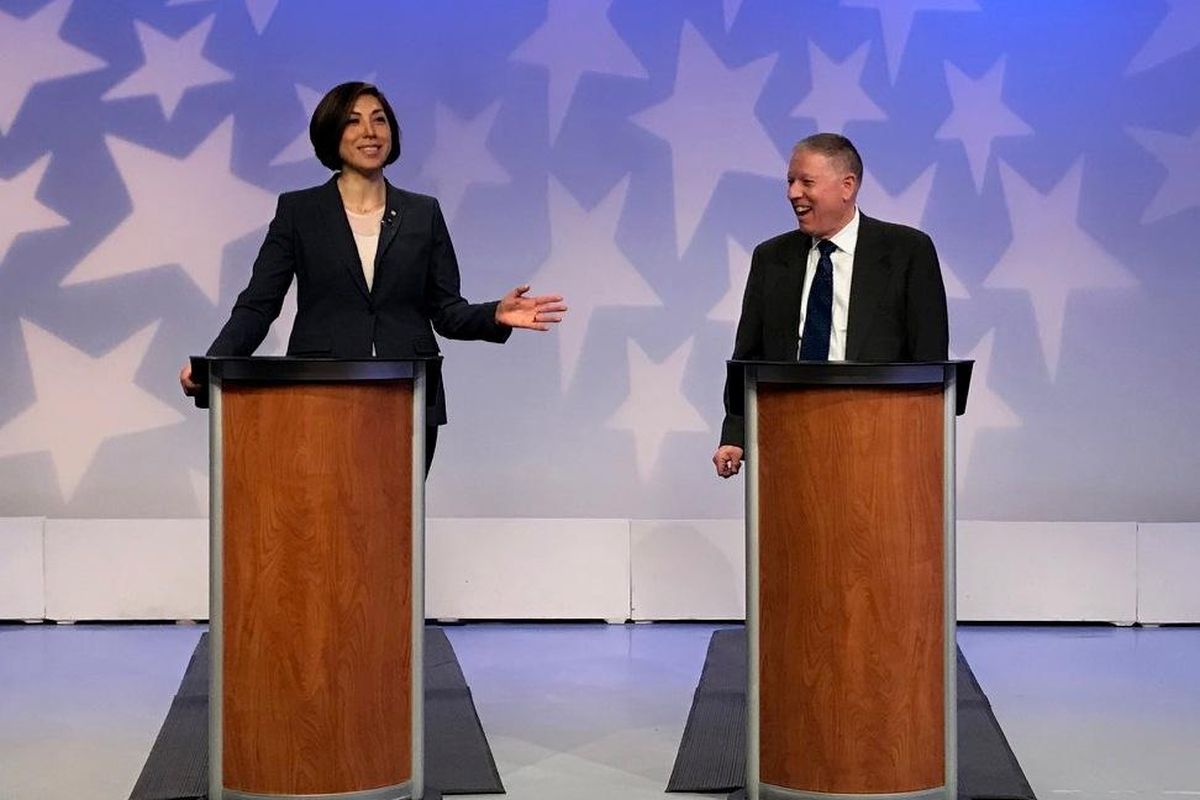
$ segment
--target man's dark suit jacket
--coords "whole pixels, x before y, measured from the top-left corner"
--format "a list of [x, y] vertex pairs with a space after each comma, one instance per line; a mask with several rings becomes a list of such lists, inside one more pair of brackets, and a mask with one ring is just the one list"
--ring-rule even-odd
[[[282, 195], [253, 268], [249, 284], [237, 298], [230, 318], [207, 352], [212, 356], [250, 356], [266, 336], [294, 276], [297, 282], [297, 312], [287, 349], [288, 356], [363, 358], [376, 357], [406, 358], [439, 354], [434, 331], [448, 338], [505, 342], [512, 329], [494, 322], [497, 302], [470, 304], [461, 296], [458, 264], [440, 207], [434, 198], [387, 186], [387, 199], [375, 262], [373, 288], [368, 290], [359, 255], [334, 177], [322, 185]], [[434, 371], [428, 393], [427, 424], [438, 425], [446, 423], [445, 401], [439, 374]]]
[[[947, 360], [948, 354], [947, 304], [936, 251], [928, 235], [911, 227], [879, 221], [861, 214], [854, 256], [846, 337], [846, 360], [862, 362], [907, 362]], [[801, 301], [811, 237], [795, 230], [763, 242], [754, 249], [732, 356], [736, 360], [795, 361], [798, 354]], [[744, 447], [744, 418], [730, 412], [730, 393], [742, 389], [727, 383], [725, 391], [725, 414], [720, 443]]]

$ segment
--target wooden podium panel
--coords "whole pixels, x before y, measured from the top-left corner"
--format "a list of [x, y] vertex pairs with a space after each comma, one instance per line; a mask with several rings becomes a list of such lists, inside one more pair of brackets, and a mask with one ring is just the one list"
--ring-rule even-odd
[[223, 471], [223, 585], [221, 682], [223, 686], [221, 755], [224, 787], [237, 793], [272, 795], [338, 794], [401, 784], [413, 778], [412, 690], [413, 454], [413, 381], [277, 384], [228, 382], [221, 392], [221, 434], [225, 461]]
[[800, 386], [761, 382], [757, 388], [757, 422], [758, 562], [759, 779], [764, 787], [805, 796], [818, 793], [891, 795], [937, 789], [946, 783], [944, 544], [944, 451], [945, 399], [942, 385]]

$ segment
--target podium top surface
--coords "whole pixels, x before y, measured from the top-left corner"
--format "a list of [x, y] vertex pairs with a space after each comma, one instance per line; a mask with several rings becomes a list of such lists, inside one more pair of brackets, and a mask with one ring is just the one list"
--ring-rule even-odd
[[202, 389], [195, 399], [196, 407], [208, 408], [208, 387], [212, 380], [281, 383], [335, 382], [414, 379], [421, 366], [435, 370], [441, 361], [441, 355], [435, 356], [400, 359], [376, 358], [348, 359], [251, 356], [247, 357], [221, 357], [191, 356], [190, 361], [194, 381], [200, 384]]
[[[728, 374], [732, 385], [741, 386], [749, 369], [757, 382], [814, 385], [836, 385], [943, 384], [953, 376], [956, 386], [956, 413], [961, 416], [965, 411], [974, 360], [956, 360], [923, 362], [784, 361], [728, 360], [727, 365]], [[741, 392], [734, 392], [731, 399], [736, 401]]]

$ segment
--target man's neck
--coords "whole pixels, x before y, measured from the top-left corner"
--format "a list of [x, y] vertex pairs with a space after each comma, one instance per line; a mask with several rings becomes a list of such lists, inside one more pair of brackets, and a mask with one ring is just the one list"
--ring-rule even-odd
[[853, 220], [857, 211], [856, 205], [851, 205], [848, 214], [835, 229], [823, 236], [813, 236], [813, 241], [828, 240], [832, 239], [844, 230]]

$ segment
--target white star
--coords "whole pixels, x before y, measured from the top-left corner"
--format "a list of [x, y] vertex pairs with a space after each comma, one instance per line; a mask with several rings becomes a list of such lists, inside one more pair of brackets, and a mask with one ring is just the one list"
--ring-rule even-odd
[[784, 172], [781, 155], [754, 110], [766, 79], [776, 60], [776, 56], [765, 57], [735, 69], [727, 67], [692, 25], [684, 23], [674, 93], [665, 101], [635, 114], [632, 120], [670, 143], [672, 153], [677, 244], [678, 252], [682, 253], [692, 238], [719, 179], [727, 172], [736, 170], [778, 177]]
[[809, 42], [812, 87], [806, 98], [792, 110], [791, 116], [813, 118], [820, 132], [841, 132], [850, 120], [885, 120], [887, 115], [869, 96], [860, 85], [870, 45], [864, 44], [840, 62], [833, 61], [815, 43]]
[[1200, 172], [1200, 127], [1190, 136], [1177, 136], [1159, 131], [1140, 129], [1130, 129], [1130, 134], [1166, 168], [1165, 181], [1144, 213], [1141, 220], [1143, 224], [1153, 222], [1183, 210], [1200, 205], [1200, 194], [1197, 190], [1195, 178]]
[[945, 259], [939, 256], [939, 266], [943, 281], [945, 292], [948, 299], [970, 299], [970, 293], [966, 286], [958, 276], [955, 270], [949, 266]]
[[1024, 290], [1029, 293], [1048, 370], [1051, 376], [1056, 373], [1061, 350], [1066, 303], [1072, 291], [1094, 288], [1125, 288], [1135, 286], [1136, 281], [1129, 271], [1079, 227], [1077, 221], [1083, 164], [1081, 158], [1049, 193], [1042, 194], [1005, 163], [1000, 162], [1000, 177], [1012, 222], [1013, 236], [1011, 244], [984, 281], [987, 288]]
[[[278, 5], [279, 0], [245, 0], [246, 8], [257, 33], [261, 34], [271, 19]], [[207, 0], [169, 0], [167, 7], [193, 4], [199, 2], [207, 2]]]
[[652, 468], [658, 459], [664, 439], [671, 432], [707, 432], [709, 428], [702, 416], [681, 390], [684, 374], [694, 341], [691, 337], [661, 363], [655, 363], [633, 339], [626, 340], [630, 375], [630, 393], [623, 403], [605, 425], [616, 430], [630, 430], [634, 436], [638, 471], [643, 480], [648, 480]]
[[743, 247], [730, 237], [727, 242], [729, 285], [725, 294], [709, 312], [705, 318], [714, 321], [736, 323], [740, 318], [746, 282], [749, 274], [751, 255]]
[[1168, 0], [1169, 6], [1168, 12], [1137, 54], [1131, 60], [1128, 70], [1129, 74], [1147, 70], [1174, 57], [1190, 50], [1200, 44], [1200, 4], [1193, 0]]
[[580, 78], [586, 72], [641, 78], [647, 77], [646, 71], [633, 52], [612, 26], [607, 16], [609, 5], [595, 0], [549, 0], [546, 21], [515, 50], [512, 57], [517, 61], [546, 66], [548, 70], [548, 109], [551, 141], [557, 136]]
[[36, 452], [49, 451], [55, 466], [61, 494], [69, 502], [104, 440], [182, 422], [183, 414], [135, 384], [135, 375], [150, 346], [159, 323], [150, 324], [101, 357], [95, 358], [73, 347], [33, 323], [22, 319], [21, 328], [32, 371], [36, 402], [0, 428], [0, 457]]
[[251, 18], [252, 23], [257, 33], [261, 34], [269, 23], [273, 16], [277, 8], [279, 0], [245, 0], [247, 10]]
[[12, 179], [0, 179], [0, 207], [5, 210], [0, 216], [0, 263], [2, 263], [16, 238], [23, 233], [67, 225], [68, 221], [36, 198], [37, 192], [51, 159], [50, 154], [46, 154]]
[[1002, 98], [1003, 80], [1005, 60], [1002, 56], [979, 80], [973, 80], [951, 63], [946, 62], [945, 71], [953, 109], [936, 133], [934, 138], [962, 140], [977, 191], [981, 190], [994, 140], [999, 137], [1033, 134], [1033, 129], [1007, 107]]
[[[314, 149], [310, 138], [307, 123], [293, 140], [293, 141], [270, 162], [270, 166], [277, 166], [302, 162], [314, 157]], [[295, 90], [304, 110], [304, 115], [307, 120], [311, 117], [323, 95], [319, 91], [300, 84], [295, 84]]]
[[741, 8], [742, 0], [723, 0], [722, 8], [725, 27], [727, 31], [731, 29], [736, 18]]
[[858, 197], [858, 205], [862, 212], [877, 219], [894, 222], [919, 228], [927, 207], [932, 187], [936, 165], [931, 165], [915, 178], [909, 186], [896, 193], [888, 192], [869, 170], [864, 169], [864, 174]]
[[499, 184], [511, 180], [510, 174], [488, 150], [486, 140], [501, 106], [499, 100], [470, 120], [464, 120], [439, 102], [435, 109], [435, 127], [433, 148], [423, 167], [422, 174], [437, 187], [436, 192], [448, 218], [453, 219], [469, 187], [474, 184]]
[[70, 0], [55, 0], [25, 19], [20, 19], [0, 10], [0, 72], [4, 76], [0, 83], [0, 135], [7, 135], [31, 89], [39, 83], [98, 70], [108, 65], [103, 60], [61, 39], [59, 32], [70, 7]]
[[841, 0], [844, 7], [873, 8], [879, 12], [886, 57], [890, 80], [894, 84], [898, 73], [900, 62], [905, 51], [915, 16], [919, 11], [979, 11], [977, 0]]
[[[969, 466], [977, 435], [984, 429], [1009, 429], [1022, 427], [1022, 420], [989, 384], [991, 361], [995, 332], [994, 328], [988, 331], [965, 358], [975, 361], [969, 391], [967, 412], [958, 422], [956, 433], [957, 464], [964, 468]], [[966, 473], [966, 469], [959, 469], [960, 480]]]
[[110, 100], [141, 96], [152, 94], [156, 96], [166, 118], [170, 121], [184, 94], [191, 88], [233, 80], [233, 75], [204, 58], [202, 52], [215, 18], [210, 15], [176, 40], [139, 21], [134, 22], [145, 58], [143, 66], [104, 94], [101, 99]]
[[[858, 206], [868, 215], [881, 220], [903, 224], [919, 229], [930, 198], [936, 165], [932, 165], [924, 171], [906, 188], [895, 194], [888, 192], [870, 172], [864, 169], [864, 175], [858, 198]], [[969, 298], [969, 292], [957, 275], [943, 260], [939, 259], [946, 292], [949, 298]]]
[[535, 286], [549, 287], [569, 299], [571, 324], [562, 325], [557, 332], [559, 347], [561, 385], [564, 390], [569, 386], [577, 368], [591, 317], [601, 306], [660, 306], [660, 298], [621, 251], [615, 241], [617, 227], [630, 181], [627, 176], [590, 212], [581, 207], [557, 181], [551, 178], [548, 193], [551, 236], [550, 255], [531, 282]]
[[235, 176], [231, 170], [233, 120], [227, 118], [188, 157], [177, 159], [112, 136], [105, 138], [132, 199], [133, 209], [130, 215], [62, 280], [64, 286], [118, 276], [177, 263], [215, 305], [219, 299], [221, 258], [224, 245], [263, 227], [270, 220], [275, 202], [272, 194]]

